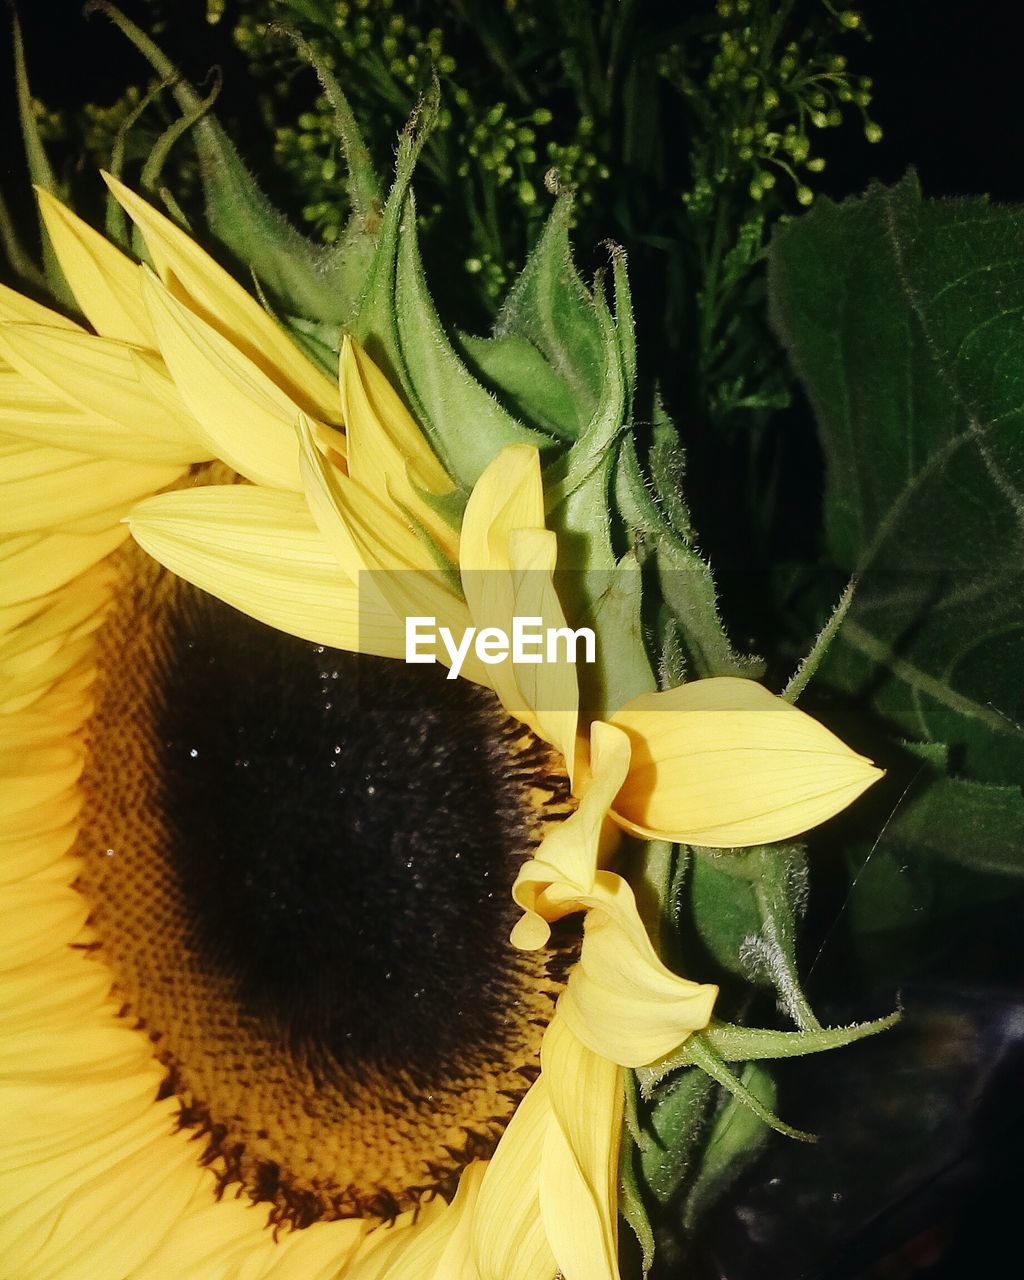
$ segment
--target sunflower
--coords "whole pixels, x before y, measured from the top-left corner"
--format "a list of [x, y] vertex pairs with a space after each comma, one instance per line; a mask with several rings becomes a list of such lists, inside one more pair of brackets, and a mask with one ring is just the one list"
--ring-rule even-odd
[[730, 848], [784, 838], [832, 816], [879, 773], [814, 720], [747, 679], [713, 678], [637, 698], [600, 720], [588, 716], [572, 664], [465, 663], [460, 680], [403, 663], [405, 619], [425, 614], [452, 628], [504, 625], [517, 615], [567, 625], [554, 578], [560, 547], [545, 520], [545, 491], [537, 449], [513, 444], [492, 456], [468, 494], [459, 492], [386, 377], [350, 337], [342, 340], [337, 382], [310, 360], [268, 313], [178, 227], [117, 181], [107, 180], [144, 240], [147, 264], [133, 262], [45, 191], [38, 194], [53, 246], [89, 330], [7, 289], [0, 290], [2, 486], [0, 865], [5, 924], [0, 956], [4, 1128], [0, 1136], [0, 1274], [18, 1280], [136, 1277], [535, 1280], [615, 1278], [617, 1166], [624, 1068], [655, 1062], [709, 1021], [717, 989], [674, 975], [655, 954], [628, 881], [611, 868], [617, 833]]

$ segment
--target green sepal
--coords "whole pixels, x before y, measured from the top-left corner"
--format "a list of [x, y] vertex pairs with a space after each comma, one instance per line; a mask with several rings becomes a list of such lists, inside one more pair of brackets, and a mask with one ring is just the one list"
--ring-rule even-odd
[[[20, 23], [16, 15], [12, 13], [12, 34], [17, 102], [21, 132], [31, 181], [61, 199], [66, 198], [66, 192], [56, 179], [50, 164], [38, 130], [33, 110]], [[78, 315], [79, 309], [55, 254], [40, 212], [38, 218], [41, 238], [42, 270], [47, 290], [62, 307]]]
[[494, 337], [499, 340], [509, 335], [528, 340], [567, 383], [577, 406], [577, 434], [583, 431], [592, 420], [604, 391], [605, 374], [604, 339], [591, 296], [575, 267], [569, 237], [573, 198], [570, 191], [561, 191], [525, 267], [505, 299], [494, 326]]
[[599, 280], [592, 299], [602, 338], [603, 385], [592, 418], [576, 442], [556, 459], [544, 478], [549, 521], [559, 536], [560, 557], [568, 568], [589, 571], [608, 571], [615, 566], [616, 558], [612, 543], [610, 498], [617, 457], [617, 446], [628, 427], [632, 389], [627, 387], [621, 362], [616, 321], [610, 312]]
[[[192, 138], [198, 157], [206, 207], [206, 222], [211, 233], [246, 270], [253, 272], [286, 312], [320, 321], [347, 322], [353, 314], [372, 251], [379, 214], [379, 198], [375, 204], [376, 179], [351, 112], [349, 128], [339, 127], [340, 140], [349, 166], [349, 189], [354, 211], [340, 243], [329, 251], [315, 244], [290, 225], [265, 196], [217, 120], [205, 112], [203, 101], [148, 35], [105, 0], [96, 0], [88, 8], [101, 11], [118, 27], [168, 83], [184, 116], [192, 122]], [[332, 83], [332, 92], [344, 102], [340, 89]], [[336, 118], [342, 115], [335, 102]]]
[[444, 331], [426, 285], [418, 247], [415, 206], [409, 186], [415, 164], [438, 113], [439, 91], [436, 83], [400, 137], [394, 183], [384, 206], [379, 236], [351, 331], [398, 386], [450, 475], [468, 490], [500, 449], [513, 443], [528, 443], [547, 453], [556, 445], [552, 438], [515, 420], [466, 369]]
[[688, 906], [689, 924], [718, 963], [729, 973], [773, 987], [783, 1008], [797, 1025], [811, 1030], [819, 1026], [801, 989], [795, 953], [796, 920], [802, 913], [807, 891], [806, 859], [802, 845], [773, 845], [725, 852], [695, 848], [684, 900]]
[[644, 1130], [645, 1142], [638, 1148], [640, 1171], [644, 1186], [657, 1205], [665, 1205], [671, 1202], [680, 1186], [699, 1160], [701, 1143], [705, 1130], [707, 1114], [714, 1094], [714, 1081], [701, 1071], [681, 1072], [652, 1106]]
[[653, 1228], [645, 1206], [644, 1187], [640, 1167], [640, 1146], [647, 1140], [641, 1129], [637, 1108], [636, 1081], [633, 1072], [626, 1072], [624, 1081], [625, 1101], [625, 1124], [620, 1151], [619, 1178], [619, 1211], [634, 1233], [641, 1250], [641, 1264], [644, 1277], [649, 1273], [654, 1261], [655, 1243]]
[[[758, 664], [735, 653], [728, 639], [719, 613], [716, 589], [710, 568], [693, 547], [688, 515], [679, 490], [681, 467], [677, 451], [668, 443], [667, 432], [673, 429], [659, 409], [648, 467], [642, 466], [634, 437], [626, 434], [617, 455], [613, 486], [615, 506], [640, 563], [653, 575], [656, 593], [676, 625], [672, 628], [662, 622], [662, 651], [656, 656], [660, 667], [685, 668], [695, 676], [734, 675], [756, 675]], [[683, 651], [667, 661], [663, 645], [677, 641]]]
[[748, 1027], [722, 1022], [712, 1022], [706, 1029], [691, 1036], [677, 1049], [654, 1064], [637, 1069], [636, 1074], [642, 1097], [650, 1097], [657, 1086], [670, 1074], [685, 1067], [703, 1066], [708, 1050], [722, 1062], [778, 1060], [830, 1051], [891, 1029], [902, 1017], [901, 1010], [877, 1019], [835, 1028], [820, 1028], [812, 1031], [784, 1031]]
[[568, 443], [580, 433], [579, 404], [569, 383], [527, 338], [512, 333], [499, 337], [482, 337], [458, 332], [454, 339], [460, 355], [477, 380], [494, 393], [502, 404], [519, 419]]
[[573, 598], [570, 590], [561, 591], [574, 606], [573, 624], [591, 626], [595, 634], [595, 663], [578, 667], [582, 706], [591, 718], [605, 719], [633, 698], [656, 689], [657, 680], [649, 659], [642, 616], [643, 578], [633, 553], [626, 553], [609, 573], [568, 575], [568, 582], [578, 581], [590, 589], [585, 598]]
[[813, 1142], [817, 1140], [815, 1135], [789, 1125], [781, 1119], [753, 1093], [747, 1089], [740, 1076], [731, 1071], [709, 1040], [699, 1034], [692, 1037], [689, 1049], [690, 1063], [712, 1079], [764, 1124], [783, 1135], [798, 1141]]
[[[683, 1227], [686, 1234], [692, 1234], [706, 1212], [718, 1201], [722, 1194], [756, 1158], [766, 1143], [770, 1127], [735, 1094], [726, 1092], [713, 1116], [697, 1171], [686, 1193], [683, 1205]], [[770, 1070], [758, 1062], [751, 1061], [744, 1064], [739, 1074], [739, 1081], [744, 1091], [766, 1110], [773, 1113], [776, 1097], [775, 1084]]]

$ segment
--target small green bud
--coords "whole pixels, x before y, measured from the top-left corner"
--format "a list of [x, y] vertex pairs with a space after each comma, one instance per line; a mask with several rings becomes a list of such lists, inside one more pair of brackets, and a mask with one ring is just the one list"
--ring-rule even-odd
[[811, 172], [817, 173], [823, 171], [826, 166], [826, 162], [824, 158], [820, 157], [816, 157], [806, 161], [806, 168]]
[[866, 138], [869, 143], [876, 143], [882, 140], [883, 135], [883, 131], [879, 125], [872, 121], [868, 121], [865, 126], [864, 132]]
[[796, 193], [798, 202], [803, 206], [809, 206], [814, 201], [814, 193], [809, 187], [800, 185], [797, 189]]
[[826, 113], [819, 111], [811, 112], [810, 118], [815, 127], [819, 128], [823, 128], [827, 127], [829, 122]]
[[477, 257], [473, 257], [466, 260], [464, 264], [466, 271], [471, 274], [477, 274], [482, 270], [483, 266], [481, 259]]
[[535, 188], [529, 181], [524, 179], [519, 184], [517, 190], [518, 197], [521, 203], [528, 206], [536, 203], [537, 195]]
[[767, 89], [762, 98], [762, 104], [765, 111], [774, 111], [780, 106], [780, 98], [778, 93], [773, 89]]
[[860, 13], [852, 10], [846, 10], [839, 13], [839, 19], [842, 26], [848, 29], [853, 30], [859, 28], [862, 23], [862, 17]]

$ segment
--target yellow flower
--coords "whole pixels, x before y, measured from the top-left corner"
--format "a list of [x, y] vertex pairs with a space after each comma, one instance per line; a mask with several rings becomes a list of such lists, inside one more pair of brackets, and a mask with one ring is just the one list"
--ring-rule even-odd
[[[301, 651], [323, 726], [350, 673], [331, 650], [400, 658], [406, 615], [429, 615], [456, 631], [527, 615], [566, 625], [552, 579], [559, 547], [545, 524], [539, 457], [529, 446], [503, 450], [483, 472], [456, 527], [448, 477], [389, 382], [352, 340], [343, 341], [338, 385], [309, 360], [254, 300], [171, 222], [114, 180], [108, 181], [145, 240], [150, 266], [137, 266], [44, 191], [39, 197], [56, 253], [91, 331], [0, 288], [0, 556], [0, 814], [2, 1132], [0, 1136], [0, 1274], [19, 1279], [156, 1277], [388, 1280], [609, 1280], [617, 1276], [616, 1192], [623, 1067], [654, 1061], [708, 1022], [716, 989], [675, 976], [655, 955], [627, 882], [606, 865], [616, 831], [730, 847], [785, 838], [846, 806], [878, 773], [814, 721], [747, 680], [708, 680], [636, 699], [605, 720], [584, 724], [572, 666], [465, 663], [466, 683], [434, 682], [445, 715], [406, 709], [405, 664], [369, 668], [374, 686], [349, 708], [322, 760], [296, 765], [276, 723], [303, 713], [275, 694], [277, 672]], [[482, 889], [469, 917], [451, 912], [435, 850], [474, 851], [443, 796], [477, 768], [492, 790], [460, 792], [465, 812], [519, 850], [511, 949], [474, 920], [504, 920], [505, 900]], [[402, 841], [380, 836], [372, 752], [413, 721], [425, 771], [403, 795]], [[445, 1018], [393, 1012], [382, 955], [474, 995]], [[364, 776], [357, 799], [335, 787], [356, 836], [337, 852], [317, 810], [339, 761]], [[580, 957], [563, 986], [545, 950], [554, 921], [585, 911]], [[293, 651], [208, 608], [184, 581], [306, 645]], [[359, 852], [370, 831], [402, 871], [406, 899]], [[260, 829], [245, 778], [259, 755], [264, 795], [280, 827]], [[240, 679], [257, 711], [258, 742], [245, 737], [248, 721], [222, 713]], [[355, 967], [345, 974], [324, 920], [357, 937]], [[396, 1048], [421, 1025], [437, 1034], [420, 1056], [396, 1064]], [[227, 1075], [239, 1081], [223, 1114], [209, 1105]], [[214, 786], [202, 771], [209, 740], [223, 761]], [[299, 1097], [265, 1121], [262, 1100]], [[402, 938], [374, 934], [371, 906]], [[454, 745], [429, 726], [458, 719]], [[460, 1019], [476, 1036], [466, 1059]], [[294, 1168], [270, 1157], [283, 1143]], [[188, 916], [196, 894], [209, 918]]]

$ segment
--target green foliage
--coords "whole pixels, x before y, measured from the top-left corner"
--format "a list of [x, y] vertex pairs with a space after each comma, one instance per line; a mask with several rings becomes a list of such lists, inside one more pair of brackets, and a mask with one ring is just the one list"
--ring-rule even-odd
[[[822, 205], [779, 235], [772, 257], [774, 319], [814, 404], [827, 460], [826, 535], [831, 555], [859, 578], [859, 589], [818, 677], [874, 712], [898, 737], [948, 745], [954, 772], [966, 779], [1015, 788], [1024, 772], [1024, 698], [1019, 678], [1024, 656], [1024, 365], [1020, 352], [1019, 299], [1024, 293], [1024, 214], [980, 199], [925, 201], [913, 177], [890, 189], [873, 188], [863, 200]], [[969, 847], [976, 842], [975, 803], [954, 806], [935, 798], [952, 823], [943, 833], [950, 844]], [[1019, 806], [998, 801], [994, 792], [985, 801], [987, 833], [997, 808], [1010, 817]]]
[[[441, 6], [410, 0], [227, 0], [208, 7], [205, 46], [243, 52], [251, 77], [243, 133], [258, 119], [274, 143], [274, 201], [324, 246], [344, 240], [352, 210], [345, 145], [325, 75], [318, 90], [301, 37], [323, 72], [343, 84], [353, 117], [379, 173], [389, 171], [394, 138], [436, 76], [442, 93], [435, 125], [424, 146], [417, 182], [421, 238], [427, 268], [443, 310], [469, 327], [491, 316], [546, 223], [545, 182], [576, 191], [571, 213], [586, 248], [612, 233], [629, 247], [636, 272], [669, 283], [662, 317], [650, 327], [664, 342], [647, 357], [687, 352], [675, 386], [665, 388], [683, 412], [722, 427], [752, 421], [787, 398], [786, 376], [761, 319], [763, 247], [775, 219], [807, 200], [823, 161], [815, 154], [814, 137], [870, 102], [870, 84], [849, 73], [839, 46], [859, 24], [819, 0], [701, 0], [685, 17], [647, 0], [596, 0], [549, 6], [537, 0], [501, 5], [485, 0], [449, 0]], [[166, 89], [135, 119], [142, 93], [136, 84], [111, 106], [91, 105], [57, 119], [46, 113], [50, 138], [64, 134], [69, 162], [107, 165], [118, 132], [131, 120], [125, 161], [142, 163], [167, 126]], [[168, 184], [189, 217], [198, 177], [196, 160], [183, 145], [168, 159]], [[166, 0], [147, 0], [156, 27], [179, 28], [180, 17]]]

